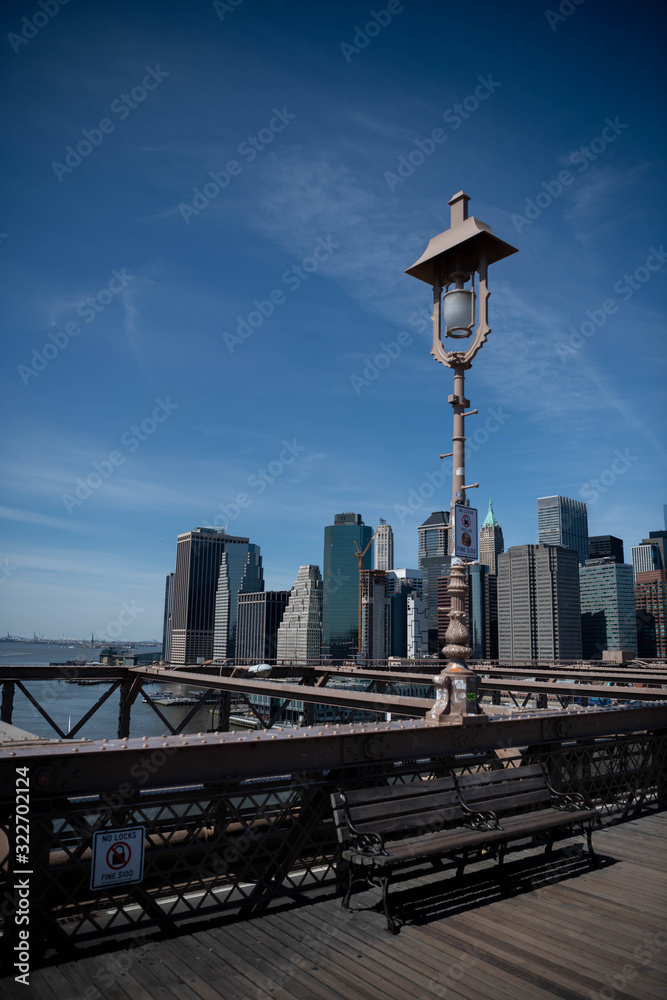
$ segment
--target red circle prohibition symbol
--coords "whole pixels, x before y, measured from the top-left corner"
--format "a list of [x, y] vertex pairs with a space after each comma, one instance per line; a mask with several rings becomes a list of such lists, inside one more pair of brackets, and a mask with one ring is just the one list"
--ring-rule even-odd
[[131, 856], [131, 850], [128, 844], [120, 842], [111, 846], [107, 851], [106, 860], [108, 866], [114, 870], [118, 870], [126, 867], [130, 860]]
[[462, 520], [463, 526], [466, 527], [470, 527], [471, 523], [471, 518], [467, 515], [463, 515]]

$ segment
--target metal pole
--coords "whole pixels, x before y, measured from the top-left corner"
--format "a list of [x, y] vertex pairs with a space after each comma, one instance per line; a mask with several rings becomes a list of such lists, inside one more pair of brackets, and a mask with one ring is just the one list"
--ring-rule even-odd
[[[450, 598], [449, 625], [445, 634], [446, 644], [442, 651], [444, 656], [449, 660], [448, 667], [456, 666], [460, 669], [468, 669], [465, 660], [472, 655], [465, 605], [465, 599], [468, 589], [467, 570], [465, 561], [451, 566], [448, 587]], [[450, 517], [453, 521], [455, 504], [465, 504], [465, 421], [464, 412], [469, 403], [465, 396], [465, 369], [457, 366], [454, 370], [454, 394], [448, 398], [453, 408], [453, 428], [452, 443], [453, 449], [452, 494]], [[453, 523], [450, 536], [453, 540]], [[453, 550], [453, 544], [449, 547]]]

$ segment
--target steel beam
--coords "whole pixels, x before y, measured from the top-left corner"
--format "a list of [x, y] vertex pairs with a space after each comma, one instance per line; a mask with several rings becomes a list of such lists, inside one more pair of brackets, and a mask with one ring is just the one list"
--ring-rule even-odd
[[227, 733], [105, 741], [76, 741], [75, 745], [61, 743], [27, 746], [5, 744], [0, 747], [0, 797], [12, 802], [15, 791], [15, 769], [18, 764], [30, 767], [34, 795], [81, 794], [102, 795], [103, 802], [116, 809], [141, 789], [223, 782], [391, 762], [564, 741], [586, 740], [617, 735], [667, 729], [667, 705], [647, 705], [561, 711], [517, 712], [500, 716], [476, 716], [472, 722], [431, 727], [422, 720], [312, 727], [276, 734], [271, 732]]

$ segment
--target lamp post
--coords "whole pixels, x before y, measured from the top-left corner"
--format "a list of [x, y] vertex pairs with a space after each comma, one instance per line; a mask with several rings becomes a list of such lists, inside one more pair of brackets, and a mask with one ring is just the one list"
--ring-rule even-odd
[[[449, 202], [451, 209], [451, 227], [431, 239], [423, 256], [405, 272], [433, 286], [433, 345], [431, 353], [437, 361], [452, 369], [454, 374], [453, 393], [447, 396], [453, 410], [452, 456], [453, 464], [450, 530], [456, 506], [467, 506], [466, 491], [479, 485], [465, 483], [465, 418], [478, 412], [467, 410], [471, 403], [465, 397], [465, 374], [490, 333], [488, 322], [488, 266], [514, 253], [518, 250], [496, 237], [489, 226], [468, 214], [468, 196], [461, 190]], [[478, 703], [478, 677], [464, 662], [472, 653], [465, 609], [465, 598], [468, 586], [466, 560], [453, 555], [448, 585], [450, 604], [449, 625], [445, 634], [446, 644], [442, 651], [448, 661], [441, 674], [434, 679], [437, 690], [436, 700], [425, 721], [433, 725], [459, 721], [481, 715]], [[473, 338], [466, 350], [447, 350], [442, 335], [443, 318], [446, 338], [463, 341]]]

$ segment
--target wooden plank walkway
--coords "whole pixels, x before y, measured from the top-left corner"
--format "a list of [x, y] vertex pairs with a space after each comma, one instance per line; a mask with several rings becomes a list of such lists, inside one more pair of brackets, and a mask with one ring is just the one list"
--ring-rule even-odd
[[[432, 871], [417, 878], [409, 873], [392, 894], [404, 924], [396, 937], [387, 934], [378, 908], [345, 913], [329, 889], [317, 898], [277, 902], [272, 911], [254, 920], [226, 924], [121, 951], [107, 952], [35, 971], [27, 988], [7, 979], [0, 982], [0, 997], [10, 1000], [21, 997], [49, 1000], [302, 1000], [606, 1000], [662, 1000], [667, 994], [667, 876], [664, 847], [667, 833], [666, 811], [600, 830], [593, 838], [604, 865], [594, 871], [578, 837], [567, 842], [546, 861], [535, 848], [508, 855], [506, 866], [516, 888], [512, 897], [501, 899], [491, 861], [472, 866], [457, 889], [446, 872]], [[374, 891], [353, 896], [355, 906], [374, 906], [379, 894]]]

